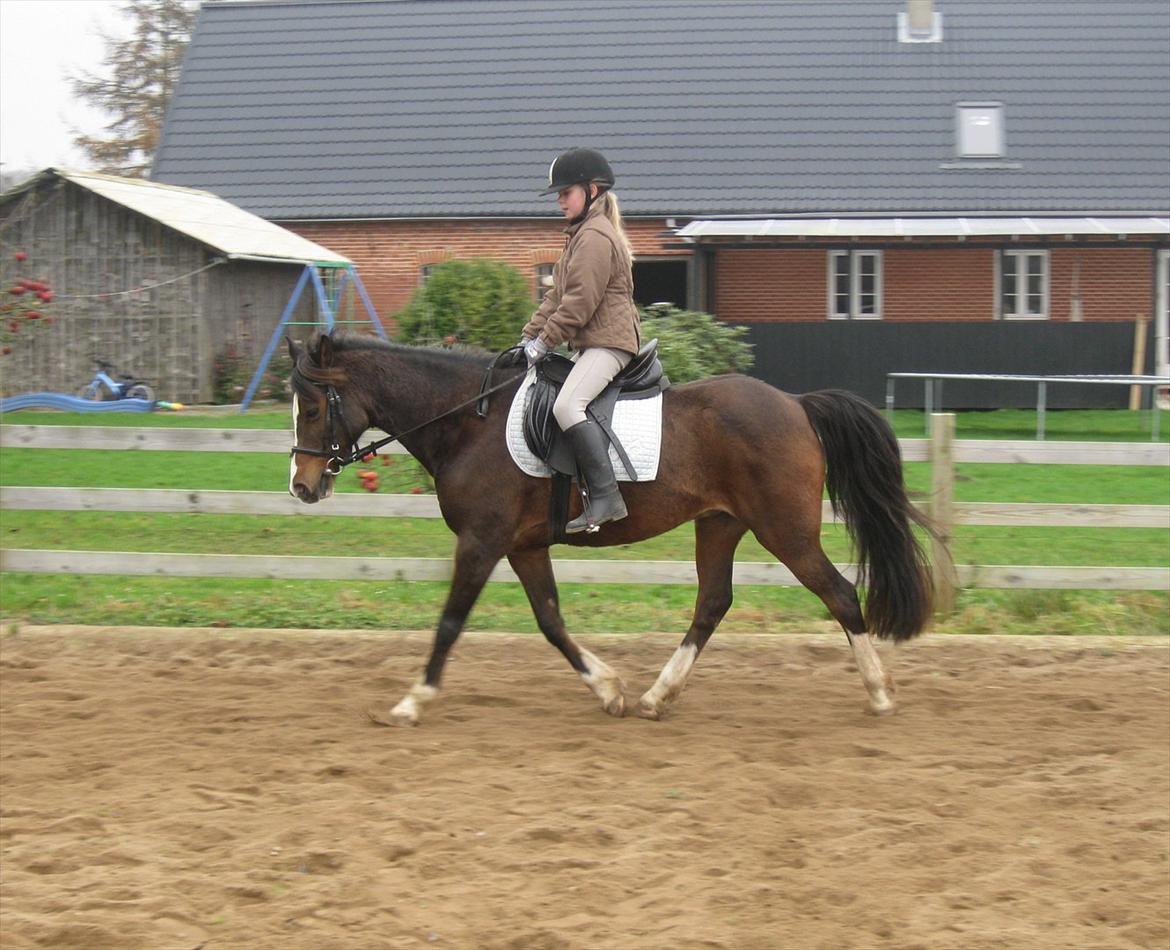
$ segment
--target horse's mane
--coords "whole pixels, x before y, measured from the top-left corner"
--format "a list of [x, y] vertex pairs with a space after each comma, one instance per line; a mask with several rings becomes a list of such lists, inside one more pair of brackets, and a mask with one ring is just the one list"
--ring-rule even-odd
[[[393, 342], [367, 334], [344, 332], [335, 332], [329, 335], [335, 354], [389, 353], [401, 356], [420, 368], [438, 373], [457, 371], [466, 367], [482, 373], [495, 354], [474, 346], [461, 345], [453, 347], [419, 346]], [[318, 341], [314, 340], [297, 361], [290, 378], [290, 383], [296, 392], [305, 395], [311, 393], [314, 386], [342, 384], [348, 377], [344, 367], [338, 366], [323, 368], [316, 365], [312, 354], [317, 352]]]
[[479, 347], [462, 344], [451, 347], [445, 347], [406, 344], [389, 341], [372, 335], [348, 332], [338, 332], [331, 335], [335, 351], [340, 352], [370, 350], [377, 350], [408, 354], [428, 360], [434, 360], [443, 365], [448, 365], [452, 362], [470, 364], [481, 368], [495, 355]]

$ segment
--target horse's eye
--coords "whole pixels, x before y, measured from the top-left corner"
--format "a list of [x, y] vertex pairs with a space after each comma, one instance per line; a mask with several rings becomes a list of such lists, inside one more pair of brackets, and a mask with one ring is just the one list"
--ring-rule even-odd
[[314, 421], [319, 418], [320, 412], [318, 408], [310, 408], [305, 410], [305, 416], [308, 421]]

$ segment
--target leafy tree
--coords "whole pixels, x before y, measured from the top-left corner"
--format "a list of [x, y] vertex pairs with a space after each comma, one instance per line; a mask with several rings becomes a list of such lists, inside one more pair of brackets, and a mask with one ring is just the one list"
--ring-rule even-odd
[[198, 5], [194, 0], [128, 0], [120, 12], [134, 22], [130, 38], [103, 37], [107, 47], [101, 75], [84, 74], [70, 79], [74, 95], [112, 116], [103, 135], [79, 135], [73, 140], [103, 172], [134, 177], [147, 177], [159, 138], [165, 111], [179, 76], [183, 55], [191, 34]]
[[494, 351], [506, 349], [517, 342], [521, 330], [535, 308], [528, 283], [517, 269], [507, 264], [485, 259], [448, 261], [435, 267], [422, 287], [417, 290], [404, 309], [395, 315], [399, 338], [409, 343], [428, 344], [444, 342], [470, 344]]
[[754, 362], [750, 344], [744, 340], [748, 329], [721, 323], [708, 313], [680, 309], [668, 304], [655, 304], [641, 310], [641, 336], [644, 341], [655, 338], [659, 340], [659, 356], [665, 371], [673, 383], [680, 383], [719, 374], [747, 372]]

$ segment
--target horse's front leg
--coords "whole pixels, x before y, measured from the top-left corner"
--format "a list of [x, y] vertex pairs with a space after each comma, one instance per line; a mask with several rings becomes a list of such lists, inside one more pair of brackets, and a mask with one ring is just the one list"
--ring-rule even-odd
[[369, 715], [375, 723], [387, 725], [417, 725], [424, 707], [437, 697], [442, 673], [448, 654], [461, 633], [468, 615], [501, 555], [487, 552], [481, 543], [461, 536], [458, 540], [455, 557], [454, 575], [436, 631], [431, 653], [421, 679], [411, 687], [406, 695], [386, 716], [371, 710]]
[[592, 653], [579, 647], [567, 634], [559, 608], [559, 600], [548, 548], [509, 554], [508, 560], [524, 587], [539, 627], [549, 642], [559, 650], [598, 698], [605, 712], [616, 717], [624, 716], [625, 711], [624, 683], [616, 672]]
[[634, 711], [639, 717], [658, 720], [681, 694], [698, 656], [719, 623], [730, 608], [733, 596], [732, 585], [734, 552], [746, 529], [742, 523], [726, 513], [713, 513], [699, 517], [695, 522], [696, 540], [696, 567], [698, 579], [698, 593], [692, 623], [684, 639], [663, 669], [653, 686], [642, 695]]

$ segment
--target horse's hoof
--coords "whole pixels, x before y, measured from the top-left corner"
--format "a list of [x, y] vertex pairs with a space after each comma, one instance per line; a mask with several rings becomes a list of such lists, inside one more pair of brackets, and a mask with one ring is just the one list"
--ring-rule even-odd
[[635, 714], [641, 718], [657, 721], [661, 719], [662, 715], [662, 709], [657, 705], [641, 699], [635, 709]]
[[881, 717], [890, 716], [894, 715], [897, 711], [897, 706], [893, 701], [887, 700], [883, 703], [871, 702], [870, 709], [874, 715]]
[[616, 718], [621, 718], [625, 716], [626, 707], [624, 695], [620, 694], [603, 704], [603, 708], [606, 713]]
[[380, 726], [398, 727], [403, 726], [416, 726], [420, 723], [418, 717], [400, 712], [396, 709], [387, 714], [381, 714], [372, 709], [367, 709], [367, 716], [373, 724]]

